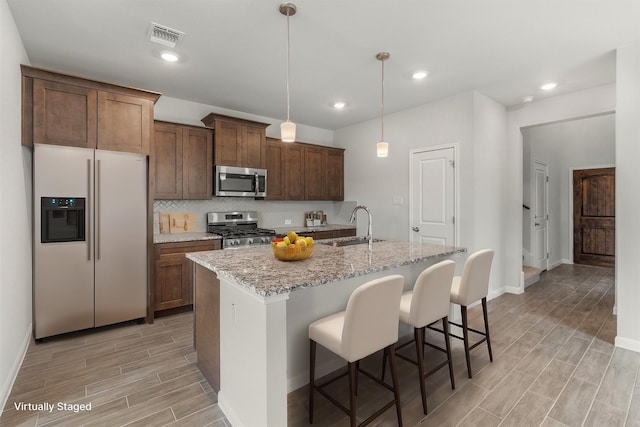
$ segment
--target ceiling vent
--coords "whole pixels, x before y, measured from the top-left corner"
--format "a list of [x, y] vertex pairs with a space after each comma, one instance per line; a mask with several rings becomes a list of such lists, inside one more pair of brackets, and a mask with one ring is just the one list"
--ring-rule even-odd
[[149, 30], [147, 36], [149, 41], [173, 48], [180, 43], [185, 33], [181, 31], [177, 30], [152, 22], [150, 25]]

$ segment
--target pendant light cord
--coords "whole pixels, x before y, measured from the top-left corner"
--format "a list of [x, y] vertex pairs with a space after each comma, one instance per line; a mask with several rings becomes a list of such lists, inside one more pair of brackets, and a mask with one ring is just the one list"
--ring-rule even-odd
[[385, 60], [383, 59], [381, 60], [382, 64], [382, 74], [381, 91], [382, 95], [381, 96], [381, 142], [384, 141], [384, 118], [383, 120], [384, 114], [384, 64]]
[[289, 18], [289, 10], [287, 10], [287, 62], [286, 66], [287, 70], [286, 77], [286, 84], [287, 106], [287, 122], [291, 121], [290, 120], [290, 41]]

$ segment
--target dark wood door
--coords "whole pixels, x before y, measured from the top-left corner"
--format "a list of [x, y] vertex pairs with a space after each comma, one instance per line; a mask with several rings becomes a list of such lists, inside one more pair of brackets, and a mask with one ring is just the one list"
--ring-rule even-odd
[[154, 105], [151, 100], [125, 95], [98, 91], [98, 133], [97, 148], [106, 150], [121, 151], [144, 154], [149, 154], [151, 133], [153, 128], [153, 113]]
[[192, 303], [191, 284], [191, 270], [192, 266], [189, 260], [183, 255], [176, 256], [178, 257], [155, 261], [155, 305], [154, 307], [156, 311], [185, 306]]
[[252, 168], [266, 168], [266, 146], [265, 129], [256, 127], [244, 126], [243, 132], [244, 158], [241, 166]]
[[212, 131], [207, 129], [183, 127], [183, 188], [182, 199], [202, 199], [206, 200], [212, 198], [213, 138]]
[[573, 174], [574, 234], [574, 263], [610, 267], [614, 267], [615, 259], [615, 168], [601, 168], [599, 169], [575, 170]]
[[33, 143], [73, 146], [87, 148], [96, 148], [97, 126], [97, 90], [57, 82], [35, 79], [33, 83]]
[[242, 152], [242, 125], [236, 123], [223, 121], [216, 121], [215, 124], [214, 160], [216, 165], [233, 166], [241, 166], [243, 157]]
[[338, 149], [326, 148], [324, 154], [323, 160], [324, 178], [324, 199], [340, 201], [344, 200], [344, 150]]
[[324, 198], [323, 187], [323, 149], [315, 147], [305, 147], [304, 176], [304, 184], [305, 200], [321, 200]]
[[286, 178], [286, 200], [304, 200], [305, 184], [305, 175], [306, 171], [304, 170], [305, 158], [305, 153], [304, 146], [297, 144], [288, 144], [286, 147], [286, 160], [283, 166], [286, 170], [285, 174]]
[[266, 139], [267, 149], [266, 159], [267, 179], [267, 199], [272, 200], [282, 200], [286, 198], [286, 188], [285, 184], [286, 180], [286, 168], [285, 170], [286, 156], [285, 152], [286, 148], [285, 143], [275, 139], [269, 138]]
[[154, 199], [182, 199], [183, 193], [183, 151], [182, 128], [174, 124], [156, 122], [154, 126], [154, 152], [153, 159], [155, 166], [155, 186]]

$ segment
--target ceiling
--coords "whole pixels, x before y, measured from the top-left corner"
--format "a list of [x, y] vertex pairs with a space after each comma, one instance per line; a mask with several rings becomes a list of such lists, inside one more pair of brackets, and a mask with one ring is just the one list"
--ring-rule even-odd
[[[640, 41], [640, 0], [294, 0], [298, 13], [290, 18], [291, 38], [291, 121], [331, 130], [379, 117], [381, 94], [381, 63], [375, 57], [378, 52], [387, 51], [392, 55], [385, 63], [385, 115], [466, 91], [476, 90], [509, 107], [519, 105], [524, 96], [545, 97], [615, 82], [615, 48]], [[286, 18], [279, 13], [280, 0], [8, 0], [32, 66], [160, 92], [168, 96], [272, 118], [286, 118]], [[182, 58], [176, 63], [167, 63], [158, 57], [166, 47], [149, 41], [147, 34], [151, 21], [185, 32], [185, 37], [174, 50]], [[552, 93], [544, 93], [538, 87], [549, 80], [559, 83]], [[427, 70], [430, 76], [419, 82], [410, 77], [417, 69]], [[340, 111], [331, 108], [334, 101], [344, 100], [348, 106]]]

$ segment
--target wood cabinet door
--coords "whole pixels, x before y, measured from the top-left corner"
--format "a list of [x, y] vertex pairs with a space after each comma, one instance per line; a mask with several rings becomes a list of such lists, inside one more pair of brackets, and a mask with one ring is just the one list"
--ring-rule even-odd
[[97, 120], [97, 90], [67, 84], [44, 80], [34, 79], [33, 84], [33, 143], [61, 145], [89, 148], [96, 148]]
[[267, 195], [266, 199], [271, 200], [282, 200], [286, 198], [286, 170], [285, 165], [286, 161], [285, 144], [276, 139], [266, 138], [267, 151], [266, 158], [267, 180]]
[[323, 157], [324, 183], [324, 200], [330, 200], [340, 201], [344, 200], [344, 151], [339, 149], [326, 148]]
[[144, 154], [149, 154], [150, 139], [153, 126], [153, 102], [147, 99], [107, 92], [98, 91], [98, 133], [97, 148], [105, 150], [121, 151]]
[[191, 280], [191, 270], [192, 266], [189, 260], [182, 255], [177, 257], [155, 261], [155, 311], [162, 310], [184, 306], [192, 303]]
[[285, 153], [286, 155], [284, 164], [286, 183], [286, 200], [304, 200], [305, 192], [305, 153], [304, 146], [296, 144], [286, 145]]
[[211, 130], [197, 128], [183, 127], [183, 190], [182, 199], [212, 199], [213, 138]]
[[214, 161], [216, 165], [233, 166], [241, 166], [242, 160], [242, 125], [230, 122], [220, 121], [215, 121]]
[[243, 126], [243, 157], [242, 166], [252, 168], [266, 168], [266, 143], [265, 130], [264, 128], [260, 128], [248, 126]]
[[315, 147], [306, 146], [304, 150], [304, 190], [305, 200], [322, 200], [324, 196], [323, 189], [323, 180], [324, 176], [323, 171], [323, 149]]
[[183, 195], [183, 140], [182, 127], [167, 123], [155, 123], [154, 128], [154, 151], [155, 177], [155, 186], [154, 199], [182, 199]]

